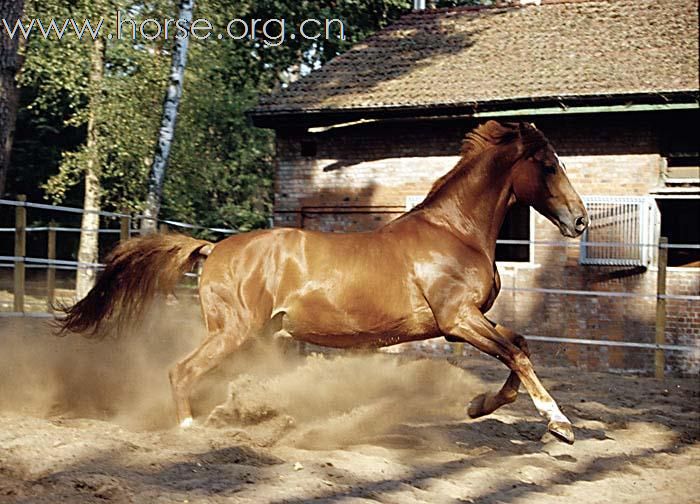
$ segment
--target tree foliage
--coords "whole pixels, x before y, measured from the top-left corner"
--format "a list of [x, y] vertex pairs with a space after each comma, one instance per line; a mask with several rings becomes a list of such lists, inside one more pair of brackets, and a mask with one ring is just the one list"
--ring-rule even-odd
[[[225, 27], [230, 19], [283, 19], [291, 27], [306, 19], [338, 18], [345, 23], [346, 40], [332, 39], [315, 41], [288, 38], [279, 46], [267, 46], [260, 38], [240, 40], [191, 40], [183, 95], [165, 187], [161, 217], [245, 229], [266, 226], [272, 207], [273, 139], [269, 131], [254, 128], [244, 115], [260, 97], [328, 60], [410, 9], [411, 0], [202, 0], [196, 3], [195, 18], [207, 18], [216, 27]], [[88, 84], [91, 38], [80, 41], [73, 36], [47, 40], [35, 34], [26, 44], [26, 58], [21, 80], [21, 105], [9, 188], [17, 193], [26, 192], [32, 200], [43, 196], [57, 202], [77, 205], [81, 204], [83, 172], [86, 162], [86, 123], [88, 115]], [[161, 37], [149, 40], [140, 37], [137, 41], [106, 39], [105, 70], [96, 118], [102, 203], [105, 209], [141, 211], [146, 191], [148, 170], [152, 160], [169, 65], [172, 42]], [[137, 20], [176, 18], [177, 6], [173, 0], [138, 2], [122, 0], [33, 0], [26, 4], [26, 18], [97, 19], [101, 16], [113, 24], [117, 9]]]

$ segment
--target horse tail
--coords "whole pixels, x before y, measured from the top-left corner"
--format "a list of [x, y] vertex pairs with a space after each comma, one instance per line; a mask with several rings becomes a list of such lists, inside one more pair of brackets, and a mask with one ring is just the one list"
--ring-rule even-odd
[[106, 258], [105, 268], [96, 283], [86, 296], [71, 307], [57, 307], [67, 315], [56, 322], [58, 336], [62, 336], [70, 332], [82, 333], [86, 338], [101, 339], [108, 335], [118, 336], [129, 325], [141, 319], [150, 301], [158, 294], [171, 294], [182, 275], [193, 267], [201, 257], [207, 257], [212, 250], [214, 243], [178, 234], [155, 234], [123, 241]]

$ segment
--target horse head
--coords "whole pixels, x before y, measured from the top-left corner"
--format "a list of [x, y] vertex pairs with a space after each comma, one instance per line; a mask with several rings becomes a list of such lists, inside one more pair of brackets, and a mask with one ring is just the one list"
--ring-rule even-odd
[[557, 226], [562, 234], [569, 237], [576, 237], [582, 234], [589, 224], [589, 218], [582, 200], [569, 181], [564, 166], [549, 142], [532, 123], [518, 123], [518, 157], [512, 168], [512, 189], [517, 201], [531, 206]]

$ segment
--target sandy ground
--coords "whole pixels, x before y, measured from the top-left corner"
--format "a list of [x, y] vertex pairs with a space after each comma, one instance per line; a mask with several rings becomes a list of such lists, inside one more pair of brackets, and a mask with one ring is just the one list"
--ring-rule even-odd
[[197, 426], [183, 432], [175, 426], [166, 369], [202, 336], [196, 309], [163, 309], [151, 322], [120, 341], [87, 342], [78, 338], [59, 339], [47, 333], [44, 323], [0, 318], [0, 502], [136, 502], [228, 502], [275, 503], [329, 502], [436, 503], [469, 502], [490, 503], [700, 503], [700, 384], [697, 379], [669, 379], [662, 383], [649, 378], [626, 377], [561, 368], [538, 368], [540, 377], [575, 424], [577, 440], [573, 447], [552, 439], [527, 396], [478, 421], [465, 418], [465, 405], [478, 392], [497, 389], [508, 374], [499, 363], [486, 358], [452, 360], [344, 353], [303, 357], [262, 347], [250, 347], [205, 380], [193, 395]]

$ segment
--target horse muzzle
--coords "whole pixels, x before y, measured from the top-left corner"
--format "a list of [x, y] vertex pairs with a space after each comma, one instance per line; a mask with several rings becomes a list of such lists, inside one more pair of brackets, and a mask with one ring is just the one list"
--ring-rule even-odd
[[584, 210], [583, 214], [571, 216], [570, 218], [558, 220], [558, 226], [562, 235], [573, 238], [580, 236], [587, 228], [590, 222], [587, 214]]

